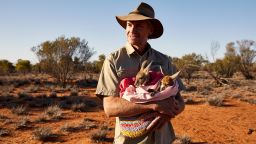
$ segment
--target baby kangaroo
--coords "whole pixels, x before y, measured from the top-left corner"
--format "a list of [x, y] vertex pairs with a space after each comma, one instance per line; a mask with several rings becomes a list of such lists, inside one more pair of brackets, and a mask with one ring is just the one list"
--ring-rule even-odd
[[149, 89], [148, 92], [151, 92], [151, 96], [153, 96], [158, 92], [162, 91], [168, 87], [169, 86], [173, 86], [175, 84], [174, 81], [178, 76], [180, 73], [180, 71], [179, 71], [174, 74], [170, 76], [171, 75], [166, 75], [161, 79], [160, 83], [156, 89]]
[[[133, 85], [137, 86], [135, 87], [142, 86], [146, 85], [149, 81], [150, 77], [149, 73], [149, 69], [152, 64], [152, 62], [150, 62], [147, 66], [148, 61], [146, 59], [142, 64], [140, 69], [135, 78], [135, 84]], [[167, 87], [169, 86], [173, 86], [174, 85], [174, 81], [178, 76], [180, 73], [180, 71], [179, 71], [174, 74], [170, 76], [171, 75], [166, 75], [161, 79], [160, 83], [156, 89], [148, 89], [147, 91], [151, 93], [151, 96], [153, 96], [158, 92], [163, 90]], [[160, 67], [161, 72], [164, 76], [164, 73], [161, 66]]]
[[147, 66], [148, 61], [146, 60], [144, 61], [143, 62], [138, 73], [136, 75], [135, 80], [135, 84], [134, 84], [136, 87], [146, 85], [149, 81], [150, 76], [149, 75], [149, 69], [152, 64], [152, 60]]
[[172, 76], [167, 75], [162, 78], [160, 87], [160, 91], [164, 90], [165, 88], [169, 86], [173, 86], [174, 85], [174, 81], [178, 76], [180, 73], [180, 71], [176, 72], [175, 74], [171, 75]]

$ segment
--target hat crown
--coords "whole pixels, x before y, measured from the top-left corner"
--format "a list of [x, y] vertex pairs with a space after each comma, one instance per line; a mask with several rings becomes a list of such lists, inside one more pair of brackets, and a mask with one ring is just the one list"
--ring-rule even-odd
[[151, 39], [155, 38], [159, 38], [163, 33], [163, 27], [161, 23], [158, 19], [155, 18], [155, 13], [153, 8], [149, 5], [143, 2], [141, 2], [139, 6], [134, 10], [127, 15], [121, 16], [116, 16], [116, 18], [119, 24], [125, 29], [126, 29], [127, 23], [127, 21], [137, 21], [146, 20], [150, 21], [154, 29], [152, 34], [147, 37]]
[[145, 3], [142, 2], [136, 9], [129, 13], [130, 14], [139, 14], [152, 18], [156, 17], [155, 16], [154, 9], [149, 5]]

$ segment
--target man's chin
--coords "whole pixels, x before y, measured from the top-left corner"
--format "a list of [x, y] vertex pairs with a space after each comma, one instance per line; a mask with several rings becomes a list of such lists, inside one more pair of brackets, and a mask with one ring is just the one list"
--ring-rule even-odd
[[141, 43], [140, 42], [136, 40], [129, 40], [129, 43], [133, 45], [137, 45]]

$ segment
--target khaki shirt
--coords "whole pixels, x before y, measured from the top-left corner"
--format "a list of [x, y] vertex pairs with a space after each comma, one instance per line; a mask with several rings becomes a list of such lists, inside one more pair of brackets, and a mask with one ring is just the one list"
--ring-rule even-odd
[[[101, 73], [99, 79], [96, 91], [96, 95], [101, 96], [119, 96], [119, 84], [122, 79], [128, 77], [134, 77], [139, 70], [141, 65], [144, 60], [152, 61], [152, 66], [151, 64], [150, 70], [160, 71], [160, 65], [165, 75], [166, 74], [173, 74], [176, 72], [176, 68], [172, 65], [169, 58], [165, 55], [155, 50], [148, 44], [147, 51], [141, 57], [128, 42], [125, 46], [109, 55], [104, 62]], [[115, 138], [114, 143], [119, 144], [170, 144], [174, 140], [175, 136], [171, 123], [167, 123], [159, 130], [151, 132], [144, 136], [136, 138], [128, 138], [124, 136], [120, 133], [119, 121], [119, 117], [116, 117]], [[184, 89], [184, 85], [182, 83], [180, 79], [178, 79], [179, 85], [180, 90]]]

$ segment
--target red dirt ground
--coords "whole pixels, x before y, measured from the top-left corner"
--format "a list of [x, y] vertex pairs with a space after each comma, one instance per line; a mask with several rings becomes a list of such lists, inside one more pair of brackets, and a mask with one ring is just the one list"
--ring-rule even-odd
[[[256, 81], [246, 81], [247, 85], [238, 87], [219, 87], [212, 89], [210, 94], [207, 94], [207, 96], [217, 95], [221, 95], [225, 96], [224, 106], [219, 107], [215, 106], [211, 106], [205, 102], [205, 95], [194, 92], [181, 93], [186, 98], [191, 97], [196, 101], [195, 104], [187, 104], [185, 110], [178, 116], [171, 120], [177, 135], [181, 136], [185, 135], [191, 138], [192, 143], [227, 144], [256, 144], [256, 130], [252, 134], [248, 134], [249, 128], [256, 129], [256, 105], [240, 100], [243, 98], [256, 98], [255, 87]], [[12, 113], [11, 109], [4, 107], [0, 107], [0, 115], [5, 116], [9, 118], [9, 122], [0, 121], [0, 128], [5, 128], [10, 130], [11, 132], [9, 136], [4, 136], [0, 137], [0, 143], [7, 144], [21, 143], [32, 144], [37, 144], [42, 142], [33, 138], [32, 133], [37, 127], [50, 127], [55, 133], [60, 134], [59, 140], [52, 142], [45, 142], [48, 143], [52, 143], [56, 144], [60, 143], [73, 144], [85, 144], [96, 143], [89, 137], [102, 126], [107, 124], [109, 129], [105, 141], [97, 143], [110, 144], [113, 142], [115, 118], [107, 118], [103, 111], [101, 102], [94, 94], [95, 88], [91, 88], [89, 89], [81, 89], [81, 91], [89, 91], [87, 98], [95, 101], [99, 105], [95, 108], [93, 108], [88, 112], [75, 112], [67, 109], [63, 110], [64, 118], [58, 121], [39, 123], [35, 122], [35, 119], [42, 113], [42, 109], [31, 109], [28, 116], [27, 116], [32, 123], [32, 128], [24, 130], [15, 130], [15, 125], [20, 117]], [[60, 127], [67, 123], [70, 124], [78, 124], [85, 118], [89, 118], [94, 120], [97, 127], [90, 130], [85, 130], [73, 132], [64, 132], [60, 131]], [[19, 88], [14, 90], [19, 91]]]

